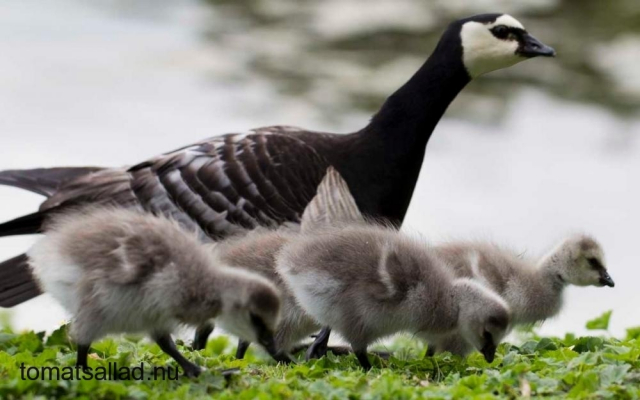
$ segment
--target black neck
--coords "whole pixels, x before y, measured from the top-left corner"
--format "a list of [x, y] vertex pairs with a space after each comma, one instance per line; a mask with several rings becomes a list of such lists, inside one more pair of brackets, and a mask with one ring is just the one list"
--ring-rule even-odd
[[[402, 222], [408, 208], [419, 175], [428, 141], [435, 127], [451, 102], [470, 80], [462, 61], [462, 51], [458, 31], [444, 36], [431, 56], [412, 78], [388, 99], [366, 127], [352, 136], [354, 146], [347, 147], [348, 158], [336, 161], [334, 165], [346, 164], [348, 159], [354, 159], [353, 149], [359, 154], [357, 162], [339, 170], [344, 173], [360, 207], [365, 213], [386, 218], [396, 223]], [[353, 172], [354, 177], [348, 176]]]
[[383, 218], [401, 224], [407, 211], [419, 174], [427, 144], [432, 132], [451, 102], [470, 80], [462, 61], [462, 49], [458, 25], [452, 24], [442, 38], [431, 56], [411, 79], [391, 96], [387, 100], [365, 128], [351, 135], [336, 135], [333, 140], [318, 140], [316, 135], [308, 137], [315, 149], [325, 156], [338, 170], [346, 180], [362, 212], [366, 215]]
[[406, 155], [411, 151], [418, 148], [423, 152], [434, 129], [449, 105], [470, 80], [469, 76], [462, 62], [462, 49], [459, 43], [453, 43], [460, 36], [456, 35], [451, 41], [444, 37], [431, 56], [411, 79], [391, 96], [387, 100], [365, 129], [360, 133], [369, 136], [374, 135], [381, 139], [387, 147], [387, 151], [394, 148], [398, 154]]

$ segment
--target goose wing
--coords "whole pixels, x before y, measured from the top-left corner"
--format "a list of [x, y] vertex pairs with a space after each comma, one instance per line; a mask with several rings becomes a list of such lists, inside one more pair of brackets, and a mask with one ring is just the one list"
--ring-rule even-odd
[[339, 222], [349, 222], [362, 221], [363, 217], [352, 195], [346, 182], [335, 168], [330, 166], [327, 170], [325, 175], [318, 187], [316, 196], [309, 202], [304, 211], [301, 222], [301, 231], [307, 231], [321, 225], [329, 225]]
[[286, 222], [299, 222], [304, 209], [316, 193], [316, 189], [328, 167], [328, 162], [311, 147], [290, 133], [290, 128], [279, 129], [272, 127], [259, 129], [243, 134], [229, 134], [212, 138], [151, 159], [127, 169], [106, 169], [85, 175], [67, 183], [42, 204], [41, 211], [88, 203], [111, 204], [141, 208], [154, 213], [173, 217], [188, 228], [198, 231], [203, 237], [220, 238], [242, 229], [252, 229], [258, 226], [276, 227]]

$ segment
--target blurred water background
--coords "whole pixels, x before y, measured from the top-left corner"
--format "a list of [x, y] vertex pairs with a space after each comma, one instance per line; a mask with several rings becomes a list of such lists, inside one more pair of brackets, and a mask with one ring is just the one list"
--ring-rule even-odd
[[[11, 0], [0, 3], [0, 169], [72, 165], [121, 166], [218, 134], [274, 124], [296, 125], [319, 130], [346, 132], [360, 129], [385, 98], [411, 76], [432, 50], [442, 30], [452, 19], [483, 12], [508, 12], [520, 20], [532, 34], [558, 50], [557, 59], [535, 59], [473, 81], [456, 100], [432, 136], [418, 185], [404, 227], [435, 241], [459, 238], [491, 239], [532, 255], [541, 255], [570, 232], [592, 232], [603, 244], [616, 288], [568, 288], [564, 312], [540, 328], [544, 334], [584, 333], [584, 321], [612, 308], [611, 333], [621, 335], [626, 327], [640, 325], [640, 262], [636, 257], [640, 225], [640, 8], [636, 0], [529, 0], [516, 3], [504, 0], [461, 1], [384, 0], [210, 0], [206, 1], [110, 0]], [[52, 329], [66, 317], [47, 295], [10, 310], [14, 326], [20, 329]], [[35, 211], [42, 197], [16, 189], [0, 187], [0, 221]], [[24, 252], [34, 237], [1, 238], [0, 260]]]

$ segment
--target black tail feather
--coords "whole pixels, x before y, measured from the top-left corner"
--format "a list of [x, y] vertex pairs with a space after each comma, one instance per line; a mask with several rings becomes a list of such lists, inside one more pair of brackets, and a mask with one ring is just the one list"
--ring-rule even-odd
[[10, 221], [0, 224], [0, 237], [16, 235], [36, 234], [41, 232], [42, 225], [46, 214], [42, 212], [37, 212], [35, 213], [20, 217]]
[[21, 255], [0, 263], [0, 307], [7, 308], [17, 305], [35, 297], [42, 293], [31, 273], [28, 262], [28, 258], [26, 254]]
[[72, 180], [80, 176], [100, 170], [102, 168], [96, 167], [63, 167], [61, 168], [43, 168], [27, 170], [8, 170], [0, 172], [0, 185], [6, 185], [16, 187], [30, 191], [49, 197], [58, 190], [61, 184]]

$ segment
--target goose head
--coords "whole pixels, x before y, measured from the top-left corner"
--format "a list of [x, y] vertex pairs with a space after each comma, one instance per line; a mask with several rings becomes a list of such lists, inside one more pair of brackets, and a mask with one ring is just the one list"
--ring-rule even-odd
[[609, 274], [606, 267], [603, 250], [600, 244], [592, 237], [585, 235], [576, 235], [565, 240], [555, 252], [551, 256], [552, 265], [555, 266], [557, 277], [566, 283], [578, 286], [596, 286], [600, 287], [605, 286], [614, 287], [615, 283]]
[[464, 278], [454, 281], [455, 295], [459, 306], [458, 323], [458, 331], [466, 341], [482, 353], [487, 362], [493, 362], [498, 345], [509, 331], [511, 317], [508, 305], [499, 295], [474, 280]]
[[527, 59], [540, 56], [545, 57], [555, 57], [555, 50], [551, 47], [544, 44], [528, 33], [522, 24], [513, 17], [507, 14], [482, 14], [456, 21], [452, 27], [459, 32], [463, 63], [470, 77], [474, 78], [491, 71], [508, 67]]

